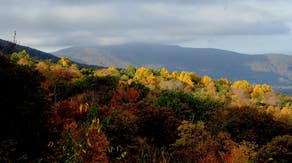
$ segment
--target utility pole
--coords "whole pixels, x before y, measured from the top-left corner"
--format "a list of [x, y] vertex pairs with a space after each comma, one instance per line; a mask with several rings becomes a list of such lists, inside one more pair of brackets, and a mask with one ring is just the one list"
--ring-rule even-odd
[[16, 38], [16, 29], [14, 32], [13, 39], [13, 43], [16, 44], [17, 43]]

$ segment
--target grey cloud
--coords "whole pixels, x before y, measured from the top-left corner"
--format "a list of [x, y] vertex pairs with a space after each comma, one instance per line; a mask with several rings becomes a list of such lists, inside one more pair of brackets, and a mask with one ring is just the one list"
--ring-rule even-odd
[[[157, 2], [153, 0], [133, 1], [135, 0], [118, 1], [108, 0], [96, 1], [92, 0], [86, 1], [69, 0], [53, 1], [39, 1], [35, 0], [27, 1], [12, 0], [0, 7], [0, 21], [4, 23], [0, 27], [0, 31], [17, 30], [23, 38], [32, 39], [31, 43], [38, 45], [48, 44], [48, 46], [61, 45], [74, 45], [100, 43], [118, 43], [139, 41], [150, 42], [174, 43], [193, 39], [199, 35], [258, 35], [281, 34], [289, 33], [290, 29], [284, 20], [271, 20], [270, 15], [266, 15], [260, 10], [243, 7], [235, 1], [225, 0], [214, 0], [208, 1], [202, 0], [192, 1], [166, 0]], [[220, 2], [229, 5], [227, 9]]]

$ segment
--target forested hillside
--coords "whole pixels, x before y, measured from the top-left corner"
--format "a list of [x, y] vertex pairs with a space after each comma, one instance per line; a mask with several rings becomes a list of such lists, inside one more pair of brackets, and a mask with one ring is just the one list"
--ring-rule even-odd
[[25, 50], [0, 56], [0, 116], [2, 132], [0, 139], [0, 161], [33, 162], [177, 162], [198, 162], [202, 163], [219, 162], [231, 163], [236, 162], [292, 162], [292, 97], [276, 92], [268, 84], [259, 84], [253, 85], [245, 80], [231, 81], [225, 78], [213, 79], [209, 76], [199, 76], [195, 72], [179, 71], [170, 71], [166, 68], [154, 69], [142, 67], [129, 66], [120, 70], [114, 67], [102, 68], [92, 68], [75, 64], [67, 58], [61, 58], [56, 64], [50, 60], [40, 60], [32, 57]]
[[19, 52], [23, 50], [25, 50], [32, 56], [36, 58], [43, 59], [43, 60], [47, 59], [51, 59], [53, 62], [57, 62], [60, 58], [51, 54], [43, 52], [39, 50], [25, 46], [20, 45], [12, 42], [0, 39], [0, 51], [1, 51], [5, 54], [10, 54], [14, 52]]

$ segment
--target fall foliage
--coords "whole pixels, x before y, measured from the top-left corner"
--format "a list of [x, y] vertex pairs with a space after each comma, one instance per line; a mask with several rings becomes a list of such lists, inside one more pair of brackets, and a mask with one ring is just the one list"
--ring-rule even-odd
[[245, 80], [233, 81], [223, 78], [216, 79], [206, 75], [201, 77], [194, 72], [180, 71], [169, 72], [166, 68], [156, 70], [145, 67], [136, 68], [132, 65], [124, 69], [119, 69], [114, 67], [102, 68], [93, 68], [81, 66], [74, 63], [67, 58], [62, 58], [56, 63], [46, 60], [40, 60], [32, 57], [24, 51], [12, 54], [8, 57], [0, 55], [0, 82], [1, 128], [4, 132], [0, 137], [0, 161], [38, 162], [42, 161], [49, 162], [196, 162], [200, 163], [219, 162], [231, 163], [236, 162], [291, 162], [292, 104], [292, 97], [275, 92], [268, 84], [251, 84]]

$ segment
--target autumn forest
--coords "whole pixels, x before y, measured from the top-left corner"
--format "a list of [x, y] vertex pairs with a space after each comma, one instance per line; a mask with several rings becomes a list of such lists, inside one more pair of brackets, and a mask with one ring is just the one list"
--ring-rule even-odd
[[155, 162], [163, 163], [174, 162], [223, 163], [292, 162], [292, 96], [278, 93], [270, 86], [266, 84], [251, 84], [245, 80], [231, 81], [225, 78], [213, 79], [208, 76], [198, 76], [195, 72], [177, 71], [170, 72], [166, 68], [156, 69], [130, 66], [120, 69], [113, 67], [95, 67], [77, 64], [64, 57], [57, 62], [35, 58], [23, 51], [0, 55], [0, 124], [1, 128], [0, 145], [0, 161], [35, 162], [134, 162], [142, 163]]

